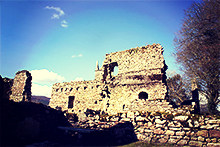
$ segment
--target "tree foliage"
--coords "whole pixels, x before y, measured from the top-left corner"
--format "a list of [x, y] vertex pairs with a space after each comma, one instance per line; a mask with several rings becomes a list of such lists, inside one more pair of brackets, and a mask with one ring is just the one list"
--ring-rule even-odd
[[219, 98], [219, 68], [220, 36], [220, 0], [205, 0], [200, 3], [194, 3], [190, 8], [185, 11], [185, 17], [183, 21], [182, 27], [176, 36], [175, 41], [174, 39], [176, 50], [176, 54], [177, 62], [181, 64], [182, 69], [189, 79], [196, 79], [200, 87], [200, 91], [205, 95], [208, 100], [208, 105], [210, 113], [217, 113], [216, 108], [220, 101]]
[[175, 75], [167, 79], [168, 91], [169, 96], [169, 100], [172, 100], [170, 101], [177, 103], [175, 104], [180, 105], [180, 103], [187, 99], [186, 85], [183, 81], [182, 77], [178, 74]]

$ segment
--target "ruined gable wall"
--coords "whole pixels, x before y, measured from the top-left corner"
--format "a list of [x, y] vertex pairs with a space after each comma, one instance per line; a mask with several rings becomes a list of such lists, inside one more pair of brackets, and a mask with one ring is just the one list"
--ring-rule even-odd
[[160, 69], [164, 67], [164, 65], [163, 50], [162, 46], [158, 44], [153, 44], [155, 45], [151, 45], [140, 47], [135, 48], [128, 50], [119, 52], [108, 54], [107, 54], [105, 59], [104, 61], [104, 65], [106, 64], [110, 64], [114, 62], [116, 62], [118, 63], [119, 73], [118, 71], [119, 74], [134, 71], [146, 70], [153, 69]]
[[[100, 69], [95, 71], [95, 79], [97, 80], [108, 81], [112, 81], [112, 77], [116, 79], [115, 83], [124, 84], [141, 84], [152, 82], [155, 78], [159, 80], [158, 81], [162, 82], [163, 79], [165, 79], [165, 71], [167, 67], [166, 68], [165, 62], [163, 56], [163, 48], [161, 45], [157, 44], [152, 44], [154, 45], [149, 45], [142, 47], [134, 48], [129, 50], [117, 52], [115, 53], [107, 54], [102, 67]], [[117, 65], [118, 67], [118, 75], [114, 77], [113, 74], [114, 69]]]
[[10, 96], [10, 100], [12, 100], [16, 102], [27, 101], [31, 101], [31, 83], [32, 77], [29, 71], [23, 70], [22, 71], [18, 71], [16, 74], [15, 78], [14, 79], [13, 85], [11, 89], [12, 92]]

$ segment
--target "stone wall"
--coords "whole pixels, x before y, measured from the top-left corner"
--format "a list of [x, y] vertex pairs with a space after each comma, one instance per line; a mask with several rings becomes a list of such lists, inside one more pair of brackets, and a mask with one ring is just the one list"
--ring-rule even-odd
[[13, 79], [6, 78], [2, 78], [0, 74], [0, 92], [1, 100], [9, 100], [9, 98], [12, 92], [11, 93], [11, 88], [13, 84]]
[[[174, 109], [168, 113], [163, 112], [129, 111], [125, 113], [120, 113], [116, 115], [99, 114], [98, 112], [91, 111], [84, 114], [84, 119], [80, 119], [76, 122], [72, 121], [73, 126], [79, 128], [83, 128], [95, 130], [103, 130], [111, 128], [117, 124], [128, 123], [133, 123], [133, 130], [136, 135], [138, 140], [143, 141], [150, 143], [169, 144], [173, 144], [179, 146], [194, 146], [207, 147], [220, 146], [220, 119], [215, 116], [210, 116], [198, 115], [190, 114], [190, 111], [185, 111], [181, 109]], [[118, 136], [120, 142], [120, 133], [114, 135]], [[190, 105], [189, 108], [184, 108], [189, 110], [191, 110]]]
[[[154, 45], [149, 45], [109, 54], [107, 54], [102, 67], [100, 69], [97, 64], [95, 72], [95, 80], [91, 81], [69, 82], [61, 83], [57, 83], [53, 85], [51, 98], [49, 105], [53, 108], [60, 108], [64, 111], [73, 112], [77, 114], [84, 112], [88, 109], [99, 110], [109, 114], [115, 114], [130, 111], [156, 111], [160, 110], [167, 111], [173, 107], [166, 101], [167, 87], [165, 82], [166, 78], [165, 72], [167, 68], [163, 56], [163, 49], [161, 45], [157, 44], [152, 44]], [[118, 73], [115, 77], [113, 74], [115, 67], [118, 67]]]
[[25, 70], [22, 70], [17, 72], [15, 77], [13, 81], [13, 86], [11, 88], [11, 92], [9, 100], [12, 100], [16, 102], [27, 101], [31, 101], [31, 83], [32, 77], [29, 71]]

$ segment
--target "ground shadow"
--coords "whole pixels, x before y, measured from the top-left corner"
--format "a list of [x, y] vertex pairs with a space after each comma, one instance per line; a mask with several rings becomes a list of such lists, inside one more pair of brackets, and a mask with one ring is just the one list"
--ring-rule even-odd
[[137, 141], [137, 138], [134, 132], [134, 128], [131, 122], [120, 123], [108, 129], [101, 130], [83, 129], [79, 129], [71, 127], [71, 126], [62, 112], [51, 108], [42, 104], [37, 104], [29, 102], [23, 102], [17, 103], [9, 100], [1, 101], [0, 112], [0, 121], [1, 119], [0, 128], [0, 146], [64, 146], [113, 146], [122, 145], [130, 143]]
[[[134, 142], [138, 141], [137, 140], [136, 134], [134, 132], [134, 128], [131, 122], [127, 122], [123, 123], [120, 123], [108, 129], [100, 130], [102, 131], [96, 130], [91, 130], [85, 129], [88, 131], [74, 131], [74, 130], [69, 134], [76, 134], [77, 141], [72, 144], [72, 145], [83, 146], [115, 146], [128, 144]], [[68, 143], [71, 145], [71, 142]]]

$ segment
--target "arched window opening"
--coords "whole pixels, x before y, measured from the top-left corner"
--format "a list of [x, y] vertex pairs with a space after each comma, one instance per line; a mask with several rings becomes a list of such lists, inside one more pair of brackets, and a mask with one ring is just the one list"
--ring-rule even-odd
[[144, 99], [144, 100], [148, 99], [148, 94], [145, 92], [140, 92], [138, 96], [139, 96], [139, 99]]
[[68, 107], [69, 108], [73, 108], [74, 104], [74, 101], [75, 97], [73, 96], [69, 96]]

